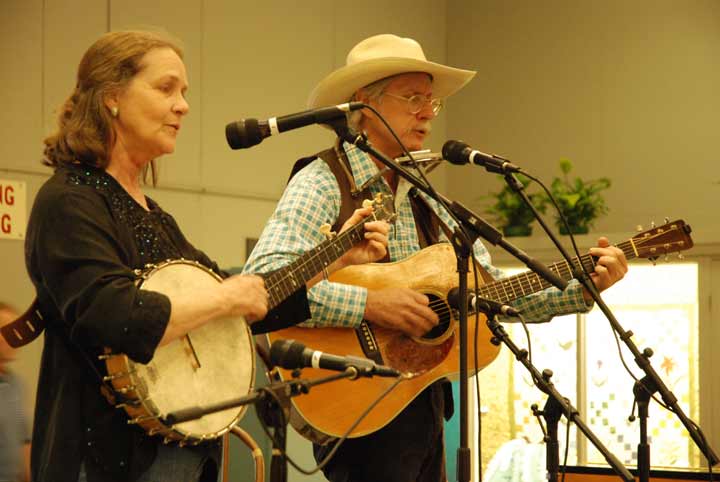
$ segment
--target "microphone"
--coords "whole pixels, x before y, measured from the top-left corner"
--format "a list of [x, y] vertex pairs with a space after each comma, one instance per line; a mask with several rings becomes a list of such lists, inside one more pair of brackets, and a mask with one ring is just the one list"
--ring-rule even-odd
[[493, 154], [487, 154], [477, 150], [473, 150], [469, 145], [461, 141], [449, 140], [443, 146], [442, 150], [443, 158], [454, 164], [460, 165], [467, 164], [471, 162], [477, 165], [485, 167], [487, 171], [501, 174], [522, 173], [522, 169], [510, 162], [506, 159]]
[[273, 117], [266, 120], [260, 120], [252, 118], [244, 119], [227, 124], [225, 130], [227, 142], [232, 149], [239, 149], [248, 148], [258, 144], [265, 138], [279, 133], [309, 125], [327, 123], [336, 119], [344, 117], [346, 113], [364, 108], [365, 104], [361, 102], [349, 102], [343, 104], [304, 111], [279, 117]]
[[343, 372], [350, 368], [357, 370], [359, 376], [370, 377], [374, 375], [384, 377], [398, 377], [402, 374], [393, 368], [383, 365], [379, 365], [370, 359], [353, 356], [341, 356], [328, 354], [307, 348], [301, 343], [294, 340], [277, 340], [271, 344], [270, 353], [270, 359], [272, 364], [288, 369], [294, 369], [307, 367], [318, 368]]
[[[486, 298], [478, 297], [473, 293], [468, 293], [467, 300], [467, 305], [475, 311], [479, 311], [491, 315], [516, 316], [520, 316], [520, 311], [506, 304], [503, 304]], [[447, 298], [448, 302], [453, 308], [458, 309], [460, 304], [459, 293], [459, 288], [452, 288], [448, 293]]]

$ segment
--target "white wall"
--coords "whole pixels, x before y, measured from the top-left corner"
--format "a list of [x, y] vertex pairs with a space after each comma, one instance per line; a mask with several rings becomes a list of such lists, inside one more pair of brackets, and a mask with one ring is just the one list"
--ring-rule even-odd
[[[598, 232], [624, 232], [665, 216], [686, 218], [700, 237], [712, 232], [716, 240], [719, 229], [713, 210], [705, 208], [720, 201], [720, 177], [717, 154], [720, 71], [720, 3], [714, 0], [573, 1], [489, 0], [474, 2], [450, 2], [448, 16], [448, 57], [451, 62], [465, 61], [480, 73], [448, 108], [448, 136], [460, 138], [482, 150], [504, 155], [546, 181], [559, 174], [557, 160], [568, 157], [575, 164], [575, 173], [587, 178], [609, 176], [614, 184], [606, 194], [611, 213], [597, 223]], [[501, 186], [500, 180], [477, 168], [458, 168], [449, 173], [449, 186], [456, 195], [479, 207], [478, 197]]]
[[[308, 93], [318, 80], [343, 63], [346, 52], [360, 39], [376, 33], [391, 32], [419, 39], [430, 59], [480, 71], [477, 78], [448, 104], [446, 112], [437, 119], [430, 146], [438, 150], [446, 138], [460, 138], [482, 149], [503, 154], [547, 180], [557, 173], [557, 160], [563, 156], [573, 160], [577, 174], [587, 177], [610, 176], [614, 186], [606, 193], [612, 212], [598, 223], [598, 231], [627, 234], [635, 225], [665, 216], [686, 218], [704, 255], [715, 256], [720, 230], [713, 208], [720, 199], [720, 175], [715, 168], [720, 86], [720, 3], [715, 0], [552, 1], [514, 0], [373, 0], [359, 4], [329, 0], [262, 2], [218, 0], [159, 1], [121, 0], [0, 0], [0, 176], [28, 182], [28, 205], [49, 171], [40, 165], [42, 138], [53, 129], [56, 108], [71, 90], [79, 57], [97, 36], [111, 29], [159, 25], [184, 40], [190, 84], [191, 113], [179, 138], [177, 153], [162, 160], [160, 188], [149, 193], [174, 214], [190, 239], [226, 266], [243, 263], [245, 237], [257, 237], [281, 192], [294, 159], [325, 148], [331, 141], [329, 133], [318, 127], [289, 132], [246, 151], [230, 151], [224, 140], [224, 124], [240, 118], [279, 115], [304, 109]], [[23, 265], [21, 241], [0, 240], [0, 297], [24, 308], [34, 296]], [[502, 185], [480, 169], [452, 167], [433, 174], [439, 189], [479, 210], [479, 198]], [[17, 368], [33, 389], [40, 347], [37, 343], [24, 350]]]

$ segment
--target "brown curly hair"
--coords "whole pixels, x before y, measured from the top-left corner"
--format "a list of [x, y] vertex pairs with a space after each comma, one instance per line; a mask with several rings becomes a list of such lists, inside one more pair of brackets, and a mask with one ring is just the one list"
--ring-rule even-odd
[[[111, 115], [105, 104], [106, 97], [113, 93], [122, 91], [142, 69], [141, 60], [149, 51], [159, 48], [170, 48], [183, 58], [182, 50], [177, 41], [165, 33], [145, 31], [118, 31], [104, 34], [86, 51], [78, 67], [76, 87], [73, 92], [60, 108], [58, 118], [58, 130], [44, 140], [45, 146], [43, 164], [57, 168], [62, 165], [80, 163], [104, 169], [108, 166], [110, 152], [115, 141]], [[155, 181], [155, 165], [151, 163], [153, 177]]]

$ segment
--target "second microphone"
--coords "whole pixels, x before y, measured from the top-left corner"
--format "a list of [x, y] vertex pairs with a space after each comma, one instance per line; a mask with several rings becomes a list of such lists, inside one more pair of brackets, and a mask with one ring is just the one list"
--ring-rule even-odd
[[309, 367], [338, 371], [344, 371], [350, 368], [356, 369], [359, 376], [366, 376], [397, 377], [401, 375], [399, 371], [391, 367], [380, 365], [369, 359], [355, 356], [342, 356], [327, 354], [321, 351], [313, 350], [294, 340], [277, 340], [271, 344], [270, 353], [270, 359], [273, 364], [288, 369], [293, 369]]

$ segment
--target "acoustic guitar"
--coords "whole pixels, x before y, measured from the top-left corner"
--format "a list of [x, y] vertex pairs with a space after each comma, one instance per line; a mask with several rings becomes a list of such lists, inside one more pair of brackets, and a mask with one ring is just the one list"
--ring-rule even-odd
[[[363, 436], [378, 430], [390, 422], [421, 392], [436, 380], [459, 373], [459, 340], [456, 311], [447, 302], [448, 291], [457, 286], [456, 258], [452, 247], [445, 242], [428, 247], [401, 261], [392, 263], [375, 263], [353, 266], [337, 271], [330, 277], [331, 281], [377, 289], [393, 287], [407, 287], [430, 297], [430, 305], [440, 319], [439, 325], [423, 337], [411, 337], [400, 332], [375, 326], [363, 321], [361, 328], [315, 328], [293, 327], [267, 334], [267, 343], [282, 339], [294, 339], [315, 350], [334, 354], [367, 357], [403, 372], [407, 378], [385, 397], [351, 433], [350, 437]], [[309, 393], [291, 399], [293, 412], [291, 421], [295, 429], [303, 436], [318, 443], [325, 443], [329, 438], [342, 436], [358, 418], [395, 380], [390, 378], [375, 377], [339, 381], [314, 387]], [[639, 258], [653, 259], [666, 254], [691, 248], [690, 227], [680, 220], [641, 233], [618, 245], [628, 259]], [[551, 285], [530, 271], [478, 286], [479, 297], [506, 303], [544, 289]], [[483, 322], [476, 327], [472, 319], [468, 326], [469, 340], [478, 339], [478, 371], [492, 362], [499, 352], [499, 347], [491, 343], [492, 334]], [[572, 278], [572, 268], [564, 261], [549, 266], [552, 271], [566, 281]], [[594, 258], [589, 254], [574, 259], [590, 272], [594, 271]], [[326, 370], [306, 368], [303, 377], [311, 378], [329, 375]], [[274, 376], [287, 381], [292, 375], [292, 371], [277, 367]], [[470, 289], [474, 287], [472, 276], [468, 278]]]

